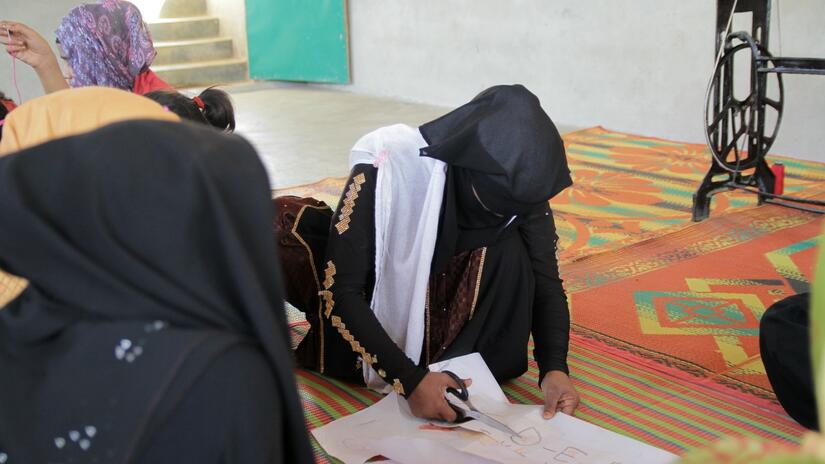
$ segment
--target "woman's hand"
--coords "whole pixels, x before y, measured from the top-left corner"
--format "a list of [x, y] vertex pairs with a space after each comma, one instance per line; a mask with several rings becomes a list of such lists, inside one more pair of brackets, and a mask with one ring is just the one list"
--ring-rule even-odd
[[25, 24], [8, 21], [0, 21], [0, 44], [4, 45], [9, 54], [32, 67], [37, 73], [45, 92], [49, 93], [70, 87], [64, 77], [57, 60], [48, 42], [36, 31]]
[[[445, 398], [447, 388], [451, 387], [459, 390], [459, 387], [453, 379], [446, 374], [438, 372], [429, 372], [416, 387], [412, 394], [407, 398], [412, 414], [421, 418], [446, 421], [451, 422], [456, 419], [456, 413], [448, 404]], [[471, 379], [464, 379], [465, 386], [469, 387], [472, 383]]]
[[0, 43], [6, 46], [6, 51], [13, 56], [36, 69], [51, 65], [52, 63], [57, 64], [57, 61], [51, 48], [46, 40], [38, 33], [35, 30], [24, 24], [10, 21], [0, 21]]
[[543, 416], [546, 420], [553, 417], [558, 410], [566, 414], [571, 415], [579, 404], [580, 398], [568, 375], [561, 371], [549, 371], [545, 376], [541, 383], [541, 388], [544, 395], [545, 401]]

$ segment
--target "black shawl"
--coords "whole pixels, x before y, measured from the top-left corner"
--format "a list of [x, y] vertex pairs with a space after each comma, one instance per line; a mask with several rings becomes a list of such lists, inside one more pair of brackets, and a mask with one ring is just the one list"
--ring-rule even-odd
[[253, 148], [239, 137], [222, 135], [210, 129], [169, 122], [135, 121], [112, 125], [90, 133], [51, 142], [0, 159], [0, 267], [30, 280], [29, 288], [0, 312], [0, 451], [11, 462], [135, 462], [153, 431], [173, 414], [175, 406], [219, 354], [240, 343], [255, 344], [264, 352], [279, 385], [283, 433], [280, 459], [284, 462], [313, 462], [295, 382], [280, 287], [279, 264], [271, 231], [273, 212], [267, 176]]

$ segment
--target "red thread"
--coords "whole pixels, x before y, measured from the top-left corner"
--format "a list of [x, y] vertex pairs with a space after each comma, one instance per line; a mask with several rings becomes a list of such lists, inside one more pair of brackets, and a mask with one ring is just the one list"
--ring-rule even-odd
[[192, 98], [193, 102], [197, 105], [200, 110], [204, 110], [205, 109], [205, 105], [201, 98], [198, 96], [196, 96]]
[[[23, 101], [21, 92], [18, 83], [17, 78], [16, 67], [17, 57], [12, 53], [8, 53], [11, 57], [12, 61], [12, 79], [14, 87], [15, 87], [18, 99], [18, 103], [22, 103]], [[7, 33], [10, 44], [12, 39], [11, 34], [11, 30], [7, 28]]]

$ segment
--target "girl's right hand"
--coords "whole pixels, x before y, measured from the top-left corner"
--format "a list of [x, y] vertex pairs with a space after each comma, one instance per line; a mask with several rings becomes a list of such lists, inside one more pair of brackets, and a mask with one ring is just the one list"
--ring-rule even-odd
[[33, 29], [26, 25], [21, 23], [9, 21], [0, 21], [0, 43], [5, 46], [7, 53], [38, 70], [44, 68], [57, 65], [57, 60], [51, 48], [46, 40], [38, 33]]
[[[429, 372], [417, 386], [407, 400], [413, 415], [420, 418], [453, 422], [456, 418], [456, 413], [449, 405], [445, 397], [447, 388], [450, 387], [458, 389], [459, 385], [449, 375], [439, 372]], [[462, 379], [467, 387], [471, 386], [472, 379]]]

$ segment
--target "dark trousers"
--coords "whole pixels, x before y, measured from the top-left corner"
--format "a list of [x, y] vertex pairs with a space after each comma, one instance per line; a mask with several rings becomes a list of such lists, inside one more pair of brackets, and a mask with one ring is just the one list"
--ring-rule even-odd
[[778, 400], [789, 415], [806, 428], [818, 430], [818, 422], [810, 351], [809, 316], [810, 299], [808, 292], [789, 297], [774, 304], [763, 315], [760, 325], [760, 352], [767, 374]]

